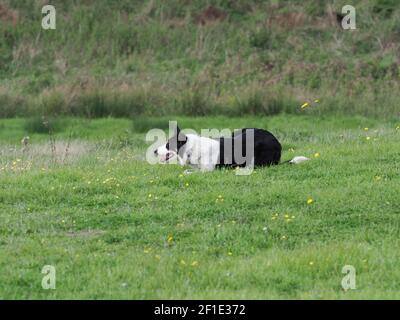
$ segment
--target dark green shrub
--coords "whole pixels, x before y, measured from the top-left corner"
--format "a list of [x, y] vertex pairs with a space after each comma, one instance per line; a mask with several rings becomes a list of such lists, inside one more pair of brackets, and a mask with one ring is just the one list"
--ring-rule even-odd
[[381, 15], [386, 18], [390, 17], [396, 8], [399, 8], [399, 1], [397, 0], [376, 0], [374, 5], [373, 8], [373, 12]]
[[180, 104], [179, 108], [184, 115], [193, 116], [204, 116], [214, 114], [216, 110], [215, 111], [216, 106], [210, 101], [210, 97], [205, 97], [207, 96], [199, 91], [188, 91], [180, 97], [179, 104]]
[[143, 133], [155, 128], [159, 129], [166, 130], [169, 128], [169, 123], [167, 119], [161, 118], [153, 118], [145, 117], [141, 116], [143, 117], [135, 117], [132, 121], [132, 130], [135, 132], [139, 133]]
[[37, 116], [35, 117], [29, 118], [25, 121], [24, 128], [27, 132], [32, 133], [41, 133], [58, 132], [62, 131], [67, 127], [68, 123], [69, 122], [65, 119], [61, 119], [52, 117], [41, 117]]
[[22, 116], [26, 115], [27, 109], [27, 103], [23, 98], [19, 97], [15, 97], [4, 93], [0, 93], [0, 118], [5, 118], [18, 116]]
[[238, 115], [272, 115], [277, 114], [283, 112], [293, 112], [295, 109], [297, 104], [293, 101], [288, 98], [286, 98], [282, 95], [273, 95], [273, 94], [257, 90], [249, 94], [243, 98], [238, 98], [234, 107], [234, 109]]

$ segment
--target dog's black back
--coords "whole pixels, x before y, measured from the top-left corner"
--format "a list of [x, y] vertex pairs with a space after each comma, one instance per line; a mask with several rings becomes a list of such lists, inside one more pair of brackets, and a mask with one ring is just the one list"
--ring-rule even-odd
[[[246, 128], [235, 131], [230, 138], [219, 138], [220, 146], [220, 155], [218, 167], [235, 166], [243, 167], [252, 163], [256, 166], [266, 166], [279, 164], [281, 156], [282, 147], [278, 140], [269, 132], [263, 129], [253, 128]], [[246, 138], [248, 134], [254, 134], [254, 150], [250, 149], [252, 154], [246, 155], [246, 144], [247, 140], [251, 141], [250, 137]], [[235, 152], [239, 154], [246, 159], [245, 163], [242, 159], [238, 160], [235, 156]], [[241, 150], [236, 149], [241, 147]], [[247, 146], [247, 147], [251, 148], [251, 146]]]

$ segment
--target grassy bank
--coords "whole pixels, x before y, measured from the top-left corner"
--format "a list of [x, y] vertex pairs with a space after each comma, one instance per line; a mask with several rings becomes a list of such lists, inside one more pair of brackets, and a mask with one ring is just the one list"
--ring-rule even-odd
[[[144, 161], [145, 144], [143, 129], [135, 122], [118, 119], [63, 119], [65, 126], [60, 125], [52, 139], [57, 146], [54, 154], [50, 145], [48, 134], [28, 131], [30, 119], [0, 119], [0, 271], [0, 298], [248, 298], [400, 298], [398, 197], [399, 173], [398, 165], [400, 132], [397, 123], [361, 117], [326, 117], [282, 115], [268, 118], [253, 117], [245, 118], [178, 118], [182, 126], [197, 129], [206, 127], [237, 128], [247, 125], [267, 128], [277, 135], [283, 145], [283, 159], [289, 159], [295, 155], [309, 156], [313, 161], [295, 166], [285, 165], [256, 170], [251, 176], [237, 176], [230, 170], [201, 174], [182, 175], [184, 168], [173, 165], [150, 165]], [[356, 268], [357, 290], [344, 291], [341, 287], [343, 265], [352, 265]], [[56, 290], [43, 290], [41, 268], [45, 265], [55, 265], [57, 274]], [[29, 146], [21, 146], [20, 139], [30, 133]]]
[[57, 11], [57, 29], [49, 31], [41, 30], [41, 8], [45, 1], [4, 0], [0, 2], [0, 117], [61, 114], [82, 116], [92, 118], [106, 116], [122, 117], [142, 115], [157, 116], [176, 114], [196, 116], [215, 114], [231, 116], [276, 114], [281, 112], [297, 113], [299, 105], [319, 99], [319, 107], [310, 112], [318, 114], [358, 114], [384, 118], [399, 117], [399, 46], [400, 32], [398, 26], [400, 11], [398, 2], [385, 0], [353, 1], [357, 14], [357, 30], [343, 31], [336, 19], [346, 1], [301, 1], [223, 1], [117, 1], [53, 1]]

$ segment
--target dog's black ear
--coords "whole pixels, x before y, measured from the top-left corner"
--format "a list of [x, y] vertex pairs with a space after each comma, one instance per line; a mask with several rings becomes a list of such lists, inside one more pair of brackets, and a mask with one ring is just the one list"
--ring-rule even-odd
[[181, 142], [186, 143], [187, 139], [186, 135], [183, 133], [179, 127], [180, 126], [177, 126], [176, 131], [176, 135], [178, 139], [178, 142]]

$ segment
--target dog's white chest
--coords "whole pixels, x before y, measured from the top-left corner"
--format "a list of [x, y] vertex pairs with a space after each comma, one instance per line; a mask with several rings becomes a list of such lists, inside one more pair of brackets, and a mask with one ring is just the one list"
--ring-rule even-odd
[[187, 136], [188, 138], [187, 145], [184, 150], [183, 154], [181, 156], [184, 163], [200, 169], [206, 171], [210, 171], [214, 169], [218, 162], [220, 149], [219, 142], [215, 140], [209, 138], [188, 134]]

